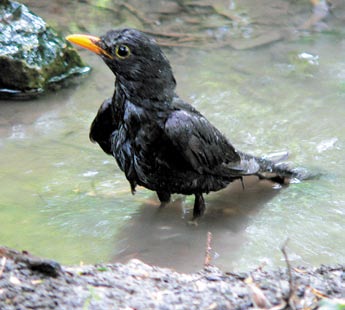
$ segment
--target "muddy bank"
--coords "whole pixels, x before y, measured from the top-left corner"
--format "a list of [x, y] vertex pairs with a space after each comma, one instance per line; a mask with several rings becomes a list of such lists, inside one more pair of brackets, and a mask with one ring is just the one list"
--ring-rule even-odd
[[181, 274], [171, 270], [147, 265], [138, 260], [132, 260], [126, 264], [104, 264], [75, 267], [60, 266], [57, 262], [31, 256], [31, 255], [6, 248], [0, 246], [0, 309], [4, 310], [15, 309], [163, 309], [252, 309], [256, 308], [271, 309], [332, 309], [343, 309], [345, 301], [340, 299], [345, 297], [345, 266], [322, 266], [318, 268], [285, 268], [270, 270], [263, 268], [241, 273], [234, 272], [228, 273], [210, 266], [197, 273], [189, 274]]

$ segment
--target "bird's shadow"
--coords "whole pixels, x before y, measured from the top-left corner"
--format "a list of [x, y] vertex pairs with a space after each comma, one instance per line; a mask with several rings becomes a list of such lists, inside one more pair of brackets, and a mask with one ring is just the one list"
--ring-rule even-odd
[[231, 263], [236, 257], [238, 251], [246, 238], [245, 230], [248, 226], [251, 219], [255, 217], [261, 208], [279, 192], [270, 181], [259, 181], [254, 177], [247, 177], [245, 181], [245, 188], [243, 189], [241, 182], [235, 182], [222, 191], [205, 196], [207, 210], [204, 216], [198, 220], [197, 225], [190, 224], [193, 204], [192, 200], [185, 201], [179, 196], [164, 208], [158, 208], [158, 201], [154, 203], [150, 202], [143, 204], [139, 210], [131, 219], [117, 236], [112, 262], [125, 262], [133, 258], [137, 258], [149, 264], [172, 268], [181, 272], [191, 272], [200, 270], [203, 266], [206, 245], [207, 233], [212, 232], [212, 241], [213, 255], [220, 257], [213, 262], [223, 268], [231, 269]]

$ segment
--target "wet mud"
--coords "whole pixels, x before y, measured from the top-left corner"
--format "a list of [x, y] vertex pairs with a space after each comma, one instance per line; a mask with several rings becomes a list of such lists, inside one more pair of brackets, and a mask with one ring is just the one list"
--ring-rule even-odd
[[188, 274], [178, 273], [173, 270], [151, 266], [135, 259], [126, 264], [103, 264], [73, 267], [61, 266], [56, 262], [39, 258], [7, 248], [0, 248], [0, 309], [6, 310], [15, 309], [163, 309], [290, 309], [332, 309], [343, 309], [345, 292], [345, 266], [340, 266], [300, 269], [291, 267], [267, 270], [263, 267], [244, 273], [232, 272], [228, 273], [211, 266], [206, 266], [200, 272]]

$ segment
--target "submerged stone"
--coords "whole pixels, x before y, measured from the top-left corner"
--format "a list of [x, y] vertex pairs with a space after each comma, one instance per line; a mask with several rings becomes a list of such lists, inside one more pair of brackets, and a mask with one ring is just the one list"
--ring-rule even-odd
[[35, 96], [44, 92], [45, 90], [53, 88], [70, 77], [76, 75], [88, 72], [91, 69], [84, 64], [75, 50], [61, 37], [41, 18], [33, 13], [24, 5], [14, 2], [6, 0], [0, 0], [0, 98], [22, 97], [23, 98]]

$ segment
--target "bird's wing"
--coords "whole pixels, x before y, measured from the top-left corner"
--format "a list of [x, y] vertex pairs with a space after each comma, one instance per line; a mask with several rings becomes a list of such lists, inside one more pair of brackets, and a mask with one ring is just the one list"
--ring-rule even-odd
[[112, 155], [110, 138], [112, 133], [115, 129], [115, 124], [113, 119], [112, 106], [112, 100], [113, 99], [109, 98], [104, 101], [100, 107], [96, 116], [91, 125], [90, 130], [89, 137], [92, 142], [97, 142], [101, 147], [106, 154]]
[[224, 174], [237, 176], [241, 174], [242, 169], [240, 166], [240, 157], [228, 140], [204, 117], [195, 111], [191, 110], [176, 110], [170, 114], [165, 123], [165, 133], [172, 143], [183, 157], [192, 167], [195, 170], [201, 174], [205, 173], [218, 174]]

